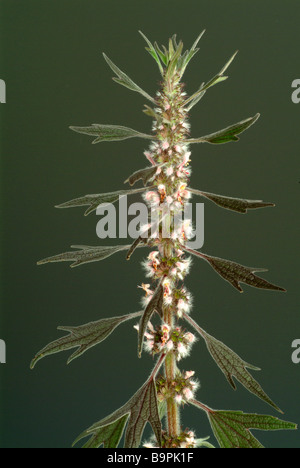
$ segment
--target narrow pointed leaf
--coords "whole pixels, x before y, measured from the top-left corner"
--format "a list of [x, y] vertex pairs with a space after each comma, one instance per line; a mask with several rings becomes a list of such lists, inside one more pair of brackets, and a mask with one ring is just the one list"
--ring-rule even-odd
[[163, 316], [163, 310], [162, 312], [163, 304], [163, 298], [164, 296], [163, 289], [160, 282], [151, 300], [145, 310], [140, 320], [139, 326], [138, 347], [138, 354], [140, 358], [141, 356], [144, 339], [144, 334], [146, 330], [148, 323], [151, 319], [152, 316], [155, 311], [161, 316]]
[[160, 446], [161, 446], [161, 421], [159, 415], [157, 402], [156, 385], [152, 379], [144, 388], [135, 400], [134, 404], [132, 405], [130, 418], [128, 424], [126, 431], [124, 447], [127, 448], [138, 448], [143, 434], [146, 423], [149, 421], [155, 434]]
[[204, 143], [206, 142], [212, 144], [222, 144], [227, 143], [233, 141], [238, 141], [239, 139], [237, 135], [245, 131], [257, 121], [261, 114], [256, 114], [255, 116], [230, 126], [224, 129], [214, 133], [204, 136], [200, 138], [186, 140], [186, 143]]
[[130, 260], [131, 257], [135, 251], [139, 246], [141, 243], [145, 243], [144, 244], [148, 241], [146, 239], [142, 239], [142, 238], [140, 235], [133, 243], [127, 253], [126, 258], [128, 260]]
[[157, 439], [157, 443], [161, 448], [161, 436], [162, 428], [158, 409], [156, 387], [154, 380], [156, 375], [164, 360], [164, 355], [158, 361], [148, 380], [133, 396], [126, 404], [108, 416], [96, 423], [86, 430], [75, 440], [74, 445], [83, 438], [91, 436], [91, 438], [85, 446], [91, 448], [88, 446], [96, 447], [103, 440], [103, 429], [107, 434], [107, 427], [112, 426], [114, 441], [116, 438], [115, 430], [120, 436], [120, 430], [116, 429], [116, 424], [118, 421], [125, 424], [129, 416], [128, 426], [126, 430], [124, 448], [139, 448], [144, 429], [147, 422], [151, 424], [152, 428]]
[[153, 166], [143, 169], [139, 170], [133, 173], [124, 183], [129, 183], [132, 187], [137, 181], [142, 180], [144, 185], [145, 186], [146, 186], [148, 182], [152, 181], [156, 174], [159, 167], [160, 166]]
[[112, 70], [117, 76], [119, 78], [113, 78], [114, 81], [128, 88], [129, 89], [139, 93], [149, 100], [154, 103], [155, 102], [153, 98], [146, 92], [135, 83], [123, 72], [103, 53], [104, 58]]
[[66, 252], [61, 254], [46, 258], [38, 262], [37, 264], [40, 265], [48, 263], [59, 262], [65, 261], [72, 262], [71, 267], [76, 267], [88, 263], [97, 261], [101, 261], [120, 251], [127, 250], [130, 248], [130, 245], [119, 245], [117, 246], [101, 246], [97, 247], [87, 246], [72, 246], [72, 248], [82, 249], [81, 250]]
[[146, 48], [146, 49], [154, 59], [158, 65], [161, 75], [163, 75], [164, 71], [163, 67], [162, 67], [160, 59], [157, 53], [157, 52], [152, 44], [144, 34], [140, 31], [139, 32], [144, 39], [147, 43], [149, 47], [150, 48]]
[[95, 137], [97, 138], [93, 142], [94, 145], [103, 141], [118, 141], [136, 137], [147, 139], [153, 139], [153, 136], [141, 133], [133, 129], [121, 126], [112, 125], [92, 124], [92, 126], [86, 127], [81, 127], [71, 126], [70, 129], [78, 133], [79, 133]]
[[207, 414], [214, 433], [219, 443], [221, 448], [264, 448], [262, 444], [254, 437], [250, 431], [250, 429], [255, 429], [267, 431], [278, 430], [294, 430], [298, 427], [293, 423], [283, 421], [273, 416], [254, 414], [248, 414], [238, 411], [212, 411]]
[[285, 292], [286, 290], [276, 285], [272, 284], [260, 277], [254, 274], [254, 272], [260, 272], [267, 271], [266, 269], [256, 268], [247, 267], [234, 262], [216, 257], [212, 257], [193, 250], [191, 249], [185, 248], [186, 251], [207, 261], [216, 272], [227, 281], [235, 288], [242, 293], [243, 289], [241, 288], [240, 283], [244, 283], [250, 286], [255, 287], [261, 289], [273, 290]]
[[202, 337], [205, 340], [207, 348], [212, 357], [220, 369], [224, 374], [227, 380], [234, 390], [236, 390], [236, 386], [233, 377], [234, 377], [250, 392], [270, 405], [278, 411], [282, 413], [280, 409], [269, 397], [264, 391], [260, 385], [247, 370], [247, 368], [258, 371], [260, 369], [248, 363], [242, 359], [233, 351], [223, 343], [210, 335], [197, 325], [191, 317], [184, 313], [183, 316], [197, 331]]
[[85, 195], [85, 196], [74, 199], [56, 206], [56, 208], [70, 208], [84, 206], [89, 206], [85, 213], [85, 216], [96, 210], [99, 205], [104, 204], [112, 204], [118, 201], [120, 197], [125, 196], [132, 195], [144, 192], [147, 189], [143, 188], [138, 189], [126, 190], [121, 190], [113, 192], [98, 194]]
[[155, 49], [157, 52], [160, 58], [163, 63], [163, 64], [167, 66], [168, 64], [168, 57], [166, 53], [162, 52], [157, 43], [157, 42], [154, 43]]
[[185, 105], [189, 104], [187, 110], [190, 110], [199, 100], [198, 98], [200, 94], [205, 93], [207, 89], [227, 79], [228, 78], [227, 76], [223, 76], [225, 72], [228, 68], [236, 56], [238, 52], [237, 50], [235, 53], [217, 75], [216, 75], [210, 80], [206, 83], [201, 86], [198, 91], [191, 96], [187, 99], [186, 100], [184, 104]]
[[74, 348], [78, 348], [76, 352], [68, 359], [67, 363], [69, 363], [80, 356], [88, 350], [105, 340], [120, 324], [128, 320], [141, 316], [142, 312], [135, 313], [123, 316], [104, 319], [86, 324], [77, 327], [63, 326], [58, 327], [58, 330], [67, 331], [69, 334], [50, 343], [40, 351], [37, 354], [31, 363], [31, 369], [33, 369], [39, 360], [47, 356], [58, 353], [63, 351], [67, 351]]
[[94, 435], [82, 448], [88, 449], [89, 448], [100, 448], [103, 444], [103, 448], [117, 448], [124, 431], [125, 426], [128, 419], [128, 413], [118, 420], [107, 426], [102, 427], [97, 434]]
[[168, 65], [168, 67], [166, 73], [166, 79], [167, 79], [173, 76], [175, 69], [178, 68], [178, 62], [180, 58], [181, 53], [183, 48], [183, 44], [181, 41], [180, 43], [172, 58], [172, 59]]
[[197, 48], [198, 43], [203, 36], [205, 32], [205, 30], [203, 30], [197, 38], [192, 47], [188, 52], [187, 50], [184, 59], [180, 68], [180, 75], [182, 76], [184, 72], [190, 61], [199, 50], [199, 48]]
[[273, 207], [276, 206], [272, 203], [264, 202], [260, 200], [252, 200], [242, 199], [230, 197], [226, 197], [221, 195], [215, 194], [210, 193], [197, 190], [191, 188], [189, 191], [194, 194], [202, 196], [210, 200], [220, 207], [233, 211], [245, 214], [247, 213], [249, 209], [255, 209], [267, 207]]

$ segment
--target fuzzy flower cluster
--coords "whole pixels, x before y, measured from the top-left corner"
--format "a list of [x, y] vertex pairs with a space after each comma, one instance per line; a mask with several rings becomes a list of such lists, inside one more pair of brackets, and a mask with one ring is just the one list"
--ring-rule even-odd
[[179, 370], [176, 377], [172, 382], [168, 382], [165, 377], [161, 376], [157, 378], [156, 383], [157, 391], [157, 395], [158, 401], [162, 402], [171, 399], [175, 400], [178, 405], [188, 403], [192, 399], [193, 399], [196, 391], [199, 387], [199, 382], [192, 379], [195, 373], [194, 371], [186, 371], [183, 375]]
[[[191, 449], [197, 447], [197, 441], [195, 438], [195, 433], [192, 431], [187, 429], [180, 433], [176, 438], [168, 436], [166, 432], [162, 433], [162, 448], [186, 448]], [[147, 442], [142, 446], [145, 448], [158, 448], [154, 438]]]
[[[166, 353], [173, 352], [178, 362], [183, 358], [189, 355], [192, 345], [196, 341], [196, 337], [192, 333], [183, 331], [180, 327], [176, 327], [172, 330], [168, 324], [164, 324], [154, 327], [151, 322], [149, 322], [144, 336], [146, 339], [144, 345], [145, 350], [151, 354], [152, 356], [158, 353]], [[139, 326], [135, 325], [135, 329], [139, 330]]]
[[183, 280], [190, 270], [191, 262], [191, 258], [182, 258], [183, 254], [182, 250], [177, 250], [176, 256], [175, 254], [171, 259], [167, 259], [161, 255], [159, 251], [152, 251], [149, 255], [147, 259], [143, 262], [143, 266], [146, 272], [146, 276], [155, 280], [157, 280], [165, 276], [170, 276], [174, 280]]

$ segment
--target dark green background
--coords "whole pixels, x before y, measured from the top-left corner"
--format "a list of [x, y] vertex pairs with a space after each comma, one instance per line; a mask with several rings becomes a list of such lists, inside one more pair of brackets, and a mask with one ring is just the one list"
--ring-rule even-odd
[[[291, 102], [291, 82], [299, 76], [299, 0], [142, 1], [138, 0], [1, 0], [1, 58], [0, 77], [7, 83], [7, 105], [1, 105], [1, 267], [2, 280], [0, 337], [7, 343], [7, 364], [0, 367], [1, 389], [1, 447], [68, 447], [82, 430], [122, 405], [145, 380], [153, 364], [149, 355], [137, 360], [135, 331], [130, 322], [121, 327], [106, 341], [66, 367], [67, 354], [56, 355], [41, 362], [32, 373], [29, 364], [36, 351], [62, 334], [55, 329], [59, 325], [78, 325], [89, 321], [139, 310], [140, 292], [136, 286], [145, 280], [139, 264], [146, 252], [138, 252], [129, 264], [117, 255], [101, 264], [95, 263], [71, 271], [66, 263], [37, 267], [36, 260], [68, 249], [71, 244], [96, 244], [96, 214], [84, 219], [82, 210], [54, 210], [54, 205], [77, 196], [122, 188], [126, 177], [146, 164], [142, 152], [147, 146], [143, 139], [91, 146], [89, 138], [69, 132], [68, 125], [88, 125], [95, 122], [125, 125], [148, 133], [152, 124], [141, 112], [145, 100], [141, 96], [117, 85], [111, 79], [112, 74], [100, 54], [104, 50], [114, 62], [152, 95], [158, 87], [159, 73], [155, 63], [144, 49], [145, 44], [138, 33], [139, 28], [153, 41], [164, 44], [175, 31], [189, 48], [202, 29], [207, 28], [200, 51], [191, 63], [184, 79], [190, 94], [219, 70], [237, 48], [241, 51], [229, 71], [230, 79], [212, 89], [191, 112], [192, 136], [200, 136], [261, 112], [262, 116], [258, 123], [243, 135], [240, 142], [216, 147], [209, 145], [193, 145], [193, 186], [207, 191], [276, 202], [277, 208], [256, 211], [244, 216], [229, 212], [207, 203], [204, 252], [250, 265], [270, 268], [264, 277], [289, 289], [287, 294], [256, 290], [245, 286], [245, 294], [240, 294], [217, 276], [205, 263], [196, 261], [187, 283], [195, 298], [193, 317], [210, 333], [223, 341], [249, 362], [262, 368], [256, 375], [265, 390], [285, 412], [284, 419], [300, 423], [299, 399], [300, 367], [291, 362], [291, 341], [300, 337], [299, 298], [299, 107]], [[198, 398], [215, 409], [236, 409], [277, 415], [274, 411], [239, 385], [233, 392], [200, 340], [194, 347], [192, 356], [181, 363], [184, 370], [195, 369], [201, 382]], [[267, 447], [299, 447], [299, 434], [295, 432], [255, 433]], [[185, 408], [182, 425], [195, 429], [198, 437], [212, 435], [204, 414], [193, 408]]]

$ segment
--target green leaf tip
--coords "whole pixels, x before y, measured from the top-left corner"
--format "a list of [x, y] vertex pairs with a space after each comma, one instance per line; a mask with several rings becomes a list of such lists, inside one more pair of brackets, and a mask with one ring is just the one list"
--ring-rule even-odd
[[223, 129], [217, 132], [198, 138], [186, 140], [186, 143], [203, 143], [218, 144], [222, 144], [234, 141], [234, 142], [239, 141], [238, 135], [242, 133], [255, 123], [260, 117], [260, 113], [258, 113], [253, 117], [251, 117]]
[[30, 367], [32, 369], [34, 368], [38, 361], [49, 355], [56, 354], [62, 351], [67, 351], [74, 348], [78, 348], [68, 359], [67, 364], [69, 364], [75, 359], [82, 355], [89, 349], [104, 341], [121, 323], [141, 316], [142, 312], [137, 312], [128, 315], [103, 319], [95, 322], [91, 322], [77, 327], [71, 326], [59, 326], [57, 330], [69, 332], [69, 334], [58, 339], [50, 343], [40, 351], [37, 354], [31, 362]]
[[250, 210], [268, 207], [274, 207], [276, 204], [268, 202], [264, 202], [261, 200], [254, 200], [242, 199], [230, 197], [226, 197], [222, 195], [214, 194], [197, 190], [189, 187], [188, 191], [193, 194], [197, 195], [202, 196], [211, 201], [215, 204], [225, 209], [237, 212], [237, 213], [246, 214]]
[[84, 127], [70, 126], [69, 128], [73, 131], [77, 133], [83, 134], [97, 138], [91, 143], [95, 144], [99, 143], [103, 141], [118, 141], [136, 137], [147, 139], [153, 139], [153, 136], [142, 133], [130, 128], [125, 127], [116, 125], [93, 124], [88, 127]]
[[153, 103], [155, 103], [155, 100], [146, 92], [135, 83], [123, 72], [107, 57], [105, 53], [103, 53], [103, 56], [108, 65], [117, 76], [113, 78], [114, 81], [123, 86], [126, 87], [131, 90], [137, 92]]
[[187, 322], [191, 324], [204, 340], [211, 356], [222, 372], [233, 389], [236, 390], [236, 385], [233, 379], [233, 377], [239, 382], [250, 392], [271, 406], [283, 415], [282, 410], [276, 405], [264, 391], [260, 385], [252, 376], [246, 368], [256, 371], [262, 370], [261, 369], [248, 363], [242, 359], [232, 350], [223, 343], [207, 333], [190, 317], [185, 312], [183, 315]]

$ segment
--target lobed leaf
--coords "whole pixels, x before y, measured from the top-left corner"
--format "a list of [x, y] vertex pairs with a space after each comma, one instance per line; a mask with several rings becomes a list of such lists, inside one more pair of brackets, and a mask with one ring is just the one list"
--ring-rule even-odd
[[240, 283], [244, 283], [256, 288], [286, 292], [285, 289], [273, 284], [254, 274], [254, 272], [262, 272], [267, 271], [266, 269], [256, 268], [247, 267], [234, 262], [216, 257], [212, 257], [194, 250], [183, 247], [186, 251], [207, 261], [216, 272], [227, 281], [235, 288], [242, 293], [243, 289], [241, 288]]
[[68, 127], [72, 130], [78, 133], [85, 134], [97, 138], [91, 143], [95, 144], [99, 143], [103, 141], [118, 141], [136, 137], [147, 139], [153, 139], [153, 135], [149, 135], [141, 133], [135, 130], [123, 126], [109, 125], [96, 124], [92, 124], [92, 126], [86, 127], [80, 127], [74, 126]]
[[278, 406], [274, 403], [264, 391], [260, 385], [247, 370], [247, 368], [254, 370], [261, 370], [243, 360], [233, 351], [223, 343], [210, 335], [201, 328], [199, 326], [194, 320], [185, 313], [183, 315], [186, 320], [193, 326], [206, 342], [207, 349], [218, 366], [224, 374], [227, 380], [234, 390], [236, 390], [236, 386], [233, 377], [234, 377], [250, 392], [270, 405], [278, 411], [282, 413]]
[[96, 210], [99, 205], [103, 204], [107, 204], [114, 203], [118, 201], [120, 197], [125, 196], [132, 195], [144, 192], [147, 189], [143, 188], [138, 189], [126, 190], [121, 190], [113, 192], [98, 194], [86, 195], [61, 204], [56, 206], [56, 208], [70, 208], [82, 206], [89, 206], [85, 213], [85, 216], [89, 215], [92, 212]]
[[268, 431], [275, 430], [293, 430], [298, 427], [293, 423], [283, 421], [273, 416], [254, 414], [248, 414], [238, 411], [212, 411], [207, 414], [214, 433], [219, 443], [221, 448], [264, 448], [262, 444], [254, 437], [250, 431], [250, 429], [255, 429]]
[[114, 440], [116, 440], [122, 431], [117, 431], [117, 436], [115, 435], [116, 431], [115, 427], [117, 422], [123, 420], [124, 426], [129, 416], [128, 426], [126, 430], [125, 437], [124, 448], [138, 448], [140, 444], [144, 429], [147, 422], [150, 423], [156, 436], [159, 447], [161, 447], [161, 437], [162, 427], [159, 415], [157, 399], [156, 386], [154, 380], [156, 375], [164, 360], [164, 355], [159, 360], [147, 381], [126, 404], [111, 414], [84, 431], [75, 441], [73, 445], [85, 437], [92, 436], [86, 446], [99, 447], [103, 442], [103, 432], [108, 426], [113, 428], [107, 431], [114, 433]]
[[80, 265], [88, 263], [97, 261], [101, 261], [120, 251], [127, 250], [130, 248], [130, 245], [119, 245], [117, 246], [101, 246], [97, 247], [87, 246], [70, 246], [73, 248], [80, 249], [82, 250], [67, 252], [40, 260], [37, 264], [40, 265], [48, 263], [66, 261], [73, 262], [70, 267], [76, 267]]
[[152, 97], [135, 83], [123, 72], [103, 53], [104, 58], [112, 70], [117, 76], [119, 78], [113, 78], [114, 81], [128, 88], [129, 89], [139, 93], [145, 97], [147, 99], [154, 103], [155, 101]]
[[201, 191], [194, 189], [190, 188], [189, 191], [194, 194], [202, 196], [210, 200], [217, 205], [223, 208], [245, 214], [247, 213], [249, 209], [255, 209], [267, 207], [274, 207], [275, 205], [271, 203], [264, 202], [260, 200], [251, 200], [228, 197]]
[[140, 358], [141, 356], [144, 339], [144, 336], [148, 323], [151, 319], [152, 316], [155, 311], [161, 316], [163, 316], [163, 302], [164, 294], [162, 286], [162, 280], [158, 286], [151, 300], [145, 310], [140, 320], [139, 326], [138, 345], [138, 354]]
[[186, 140], [186, 143], [204, 143], [206, 142], [212, 144], [222, 144], [227, 143], [231, 141], [238, 141], [239, 139], [237, 135], [245, 131], [257, 121], [260, 116], [259, 112], [253, 117], [247, 119], [214, 133], [204, 136], [200, 138]]
[[63, 337], [50, 343], [36, 354], [31, 363], [31, 369], [33, 369], [39, 360], [47, 356], [58, 353], [62, 351], [66, 351], [75, 348], [79, 348], [70, 357], [67, 362], [68, 364], [91, 348], [102, 342], [122, 323], [126, 321], [140, 316], [143, 312], [136, 312], [128, 315], [117, 317], [103, 319], [76, 327], [72, 326], [61, 326], [57, 329], [69, 332], [69, 335]]
[[133, 173], [124, 183], [129, 183], [132, 187], [137, 181], [142, 180], [145, 187], [153, 178], [154, 178], [157, 172], [157, 169], [161, 166], [153, 166], [143, 169], [139, 170]]
[[[101, 427], [97, 433], [92, 436], [89, 440], [82, 448], [88, 449], [89, 448], [100, 448], [103, 444], [103, 448], [117, 448], [119, 444], [124, 431], [124, 429], [128, 419], [128, 414], [126, 414], [118, 420], [106, 426]], [[85, 437], [84, 433], [82, 436]]]

